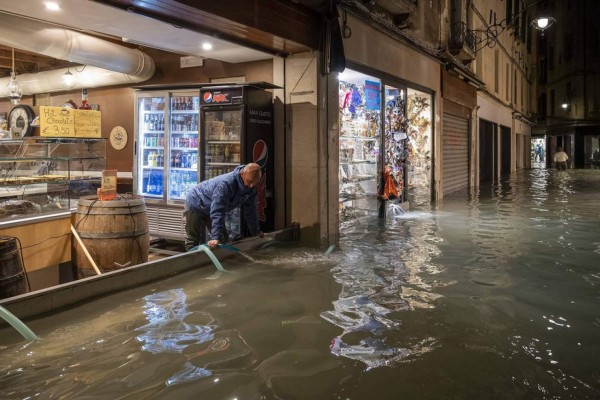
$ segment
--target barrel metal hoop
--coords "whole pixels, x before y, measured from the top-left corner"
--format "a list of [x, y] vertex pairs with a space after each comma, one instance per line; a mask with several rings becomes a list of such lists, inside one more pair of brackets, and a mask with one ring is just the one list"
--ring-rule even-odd
[[121, 208], [113, 209], [108, 213], [106, 208], [93, 208], [89, 210], [78, 210], [76, 214], [83, 215], [116, 215], [133, 215], [147, 212], [145, 206], [135, 206], [137, 207], [125, 208]]
[[19, 253], [19, 249], [15, 249], [8, 252], [0, 253], [0, 260], [9, 260], [13, 259], [15, 255]]
[[24, 271], [22, 271], [18, 273], [13, 275], [4, 277], [5, 276], [0, 276], [0, 281], [4, 283], [7, 281], [15, 280], [21, 277], [24, 273]]
[[112, 233], [108, 232], [104, 233], [100, 233], [78, 232], [78, 233], [81, 238], [90, 239], [112, 239], [133, 237], [137, 237], [145, 235], [149, 233], [148, 229], [142, 230], [126, 232], [118, 232]]

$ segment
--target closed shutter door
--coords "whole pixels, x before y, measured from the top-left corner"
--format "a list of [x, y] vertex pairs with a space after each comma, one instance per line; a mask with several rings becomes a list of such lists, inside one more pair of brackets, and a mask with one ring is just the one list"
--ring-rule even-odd
[[443, 189], [444, 195], [451, 193], [464, 188], [468, 187], [469, 181], [468, 124], [468, 120], [444, 112], [443, 117]]

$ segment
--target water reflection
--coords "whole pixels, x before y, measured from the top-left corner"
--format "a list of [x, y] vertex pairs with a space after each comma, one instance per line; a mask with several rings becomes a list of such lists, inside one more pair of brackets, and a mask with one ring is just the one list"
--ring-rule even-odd
[[402, 313], [419, 308], [430, 309], [435, 307], [435, 301], [442, 296], [431, 289], [443, 284], [433, 277], [444, 269], [432, 262], [432, 258], [439, 253], [439, 241], [432, 232], [435, 227], [432, 213], [420, 211], [411, 220], [411, 212], [403, 213], [393, 207], [388, 213], [387, 223], [368, 225], [358, 219], [353, 227], [348, 227], [341, 241], [342, 252], [336, 261], [337, 266], [332, 269], [333, 278], [341, 285], [339, 299], [333, 302], [334, 309], [321, 313], [322, 318], [342, 328], [342, 333], [332, 339], [330, 347], [332, 354], [363, 362], [367, 369], [393, 365], [410, 356], [416, 357], [432, 350], [437, 345], [435, 337], [425, 337], [414, 340], [401, 335]]
[[34, 322], [32, 327], [44, 340], [26, 344], [9, 342], [0, 330], [0, 398], [99, 398], [132, 399], [145, 398], [274, 399], [278, 398], [351, 399], [529, 398], [568, 399], [600, 398], [600, 378], [595, 354], [600, 354], [598, 300], [600, 296], [600, 171], [555, 171], [539, 169], [513, 175], [502, 181], [482, 188], [476, 196], [450, 195], [439, 205], [390, 214], [385, 223], [366, 217], [347, 226], [338, 250], [326, 256], [322, 251], [291, 246], [270, 246], [252, 254], [256, 264], [238, 256], [226, 261], [232, 273], [205, 280], [198, 270], [78, 307]]
[[[600, 263], [598, 241], [592, 239], [599, 236], [600, 174], [587, 171], [570, 171], [566, 174], [540, 169], [513, 175], [481, 189], [477, 195], [467, 199], [462, 195], [448, 197], [435, 209], [421, 208], [402, 214], [389, 210], [386, 225], [371, 225], [359, 220], [342, 237], [342, 253], [331, 272], [341, 286], [339, 298], [320, 316], [341, 329], [341, 334], [332, 338], [330, 349], [337, 356], [359, 361], [369, 370], [396, 365], [401, 362], [412, 361], [433, 353], [444, 368], [422, 361], [428, 368], [428, 379], [440, 383], [451, 376], [476, 388], [485, 379], [476, 365], [486, 359], [483, 370], [510, 371], [513, 388], [505, 388], [507, 399], [516, 396], [583, 398], [598, 396], [598, 376], [587, 372], [595, 369], [589, 352], [600, 351], [600, 342], [596, 339], [600, 320], [592, 310], [599, 295], [600, 276], [595, 269]], [[460, 376], [446, 370], [455, 358], [464, 367]], [[456, 346], [469, 350], [459, 355]]]

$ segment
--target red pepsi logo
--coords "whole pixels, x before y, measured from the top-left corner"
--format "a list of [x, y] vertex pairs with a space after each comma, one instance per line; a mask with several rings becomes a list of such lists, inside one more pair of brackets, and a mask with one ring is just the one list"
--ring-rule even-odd
[[259, 165], [261, 169], [265, 168], [267, 164], [268, 156], [268, 146], [263, 140], [259, 140], [255, 142], [253, 149], [253, 161]]
[[206, 92], [203, 96], [203, 101], [207, 103], [213, 102], [212, 101], [212, 93], [208, 92]]

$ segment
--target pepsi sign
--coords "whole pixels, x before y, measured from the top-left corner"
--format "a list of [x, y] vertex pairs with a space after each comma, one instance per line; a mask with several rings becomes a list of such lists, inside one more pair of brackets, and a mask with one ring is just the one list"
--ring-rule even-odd
[[241, 89], [229, 90], [218, 90], [206, 89], [202, 91], [201, 95], [202, 105], [221, 105], [242, 104], [242, 93]]

